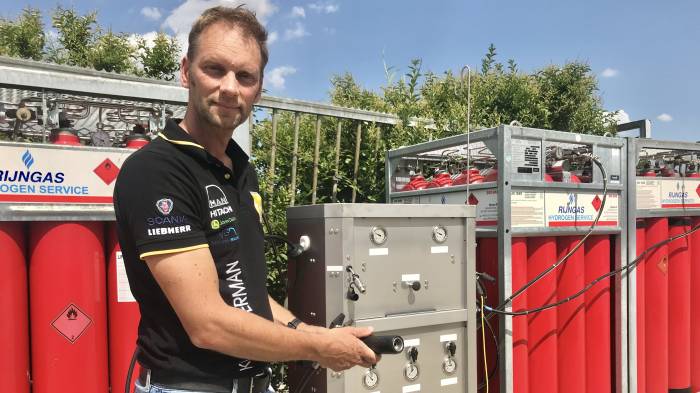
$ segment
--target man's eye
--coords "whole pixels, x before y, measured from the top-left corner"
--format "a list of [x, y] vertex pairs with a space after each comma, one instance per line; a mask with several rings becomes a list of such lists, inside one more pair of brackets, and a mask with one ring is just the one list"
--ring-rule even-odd
[[205, 66], [205, 72], [206, 72], [213, 75], [219, 75], [223, 73], [224, 71], [223, 67], [218, 66], [214, 65], [208, 65], [210, 66]]

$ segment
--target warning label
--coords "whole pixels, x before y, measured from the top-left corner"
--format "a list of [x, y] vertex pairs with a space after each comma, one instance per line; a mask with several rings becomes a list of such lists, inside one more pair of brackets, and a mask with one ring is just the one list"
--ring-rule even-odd
[[545, 200], [543, 192], [535, 192], [513, 191], [511, 195], [511, 227], [545, 227], [545, 209], [544, 204]]
[[677, 179], [661, 179], [661, 208], [700, 208], [700, 180]]
[[125, 268], [122, 253], [121, 251], [116, 251], [116, 267], [117, 289], [117, 302], [134, 302], [136, 301], [130, 289], [130, 285], [128, 279]]
[[539, 141], [523, 139], [512, 139], [511, 144], [512, 156], [512, 163], [514, 170], [518, 173], [540, 173], [541, 151], [541, 142]]
[[71, 343], [75, 343], [87, 329], [91, 325], [92, 320], [74, 304], [69, 304], [53, 321], [51, 324], [59, 333]]
[[478, 190], [470, 191], [463, 203], [476, 206], [476, 226], [496, 226], [498, 223], [498, 212], [497, 189], [484, 189]]
[[636, 201], [638, 209], [659, 209], [661, 206], [661, 181], [656, 179], [638, 179], [636, 181]]
[[[602, 195], [595, 193], [573, 193], [558, 191], [547, 191], [545, 197], [545, 207], [546, 223], [548, 227], [587, 226], [592, 225], [594, 220], [602, 206]], [[618, 226], [619, 218], [619, 195], [615, 193], [608, 193], [604, 209], [597, 224], [599, 226]]]

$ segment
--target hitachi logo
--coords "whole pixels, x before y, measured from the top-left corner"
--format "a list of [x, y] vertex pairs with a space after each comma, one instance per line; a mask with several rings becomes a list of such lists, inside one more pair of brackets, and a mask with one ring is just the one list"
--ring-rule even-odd
[[579, 207], [573, 206], [559, 206], [558, 209], [558, 213], [563, 214], [584, 214], [585, 210], [583, 206], [577, 206]]
[[223, 207], [217, 208], [210, 211], [210, 218], [215, 218], [226, 214], [234, 212], [231, 206], [225, 206]]

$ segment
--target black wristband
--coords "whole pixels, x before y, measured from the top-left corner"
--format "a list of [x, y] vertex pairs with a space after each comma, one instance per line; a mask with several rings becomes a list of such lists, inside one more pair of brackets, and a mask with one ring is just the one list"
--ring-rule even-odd
[[297, 329], [297, 328], [302, 322], [299, 318], [295, 318], [287, 324], [288, 327], [293, 329]]

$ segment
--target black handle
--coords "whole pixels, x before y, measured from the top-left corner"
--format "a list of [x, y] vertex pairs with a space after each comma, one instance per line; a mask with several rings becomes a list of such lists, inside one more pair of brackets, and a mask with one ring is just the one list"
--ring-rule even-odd
[[402, 352], [404, 348], [404, 342], [402, 336], [379, 336], [372, 335], [359, 339], [362, 341], [371, 349], [378, 354], [397, 354]]

